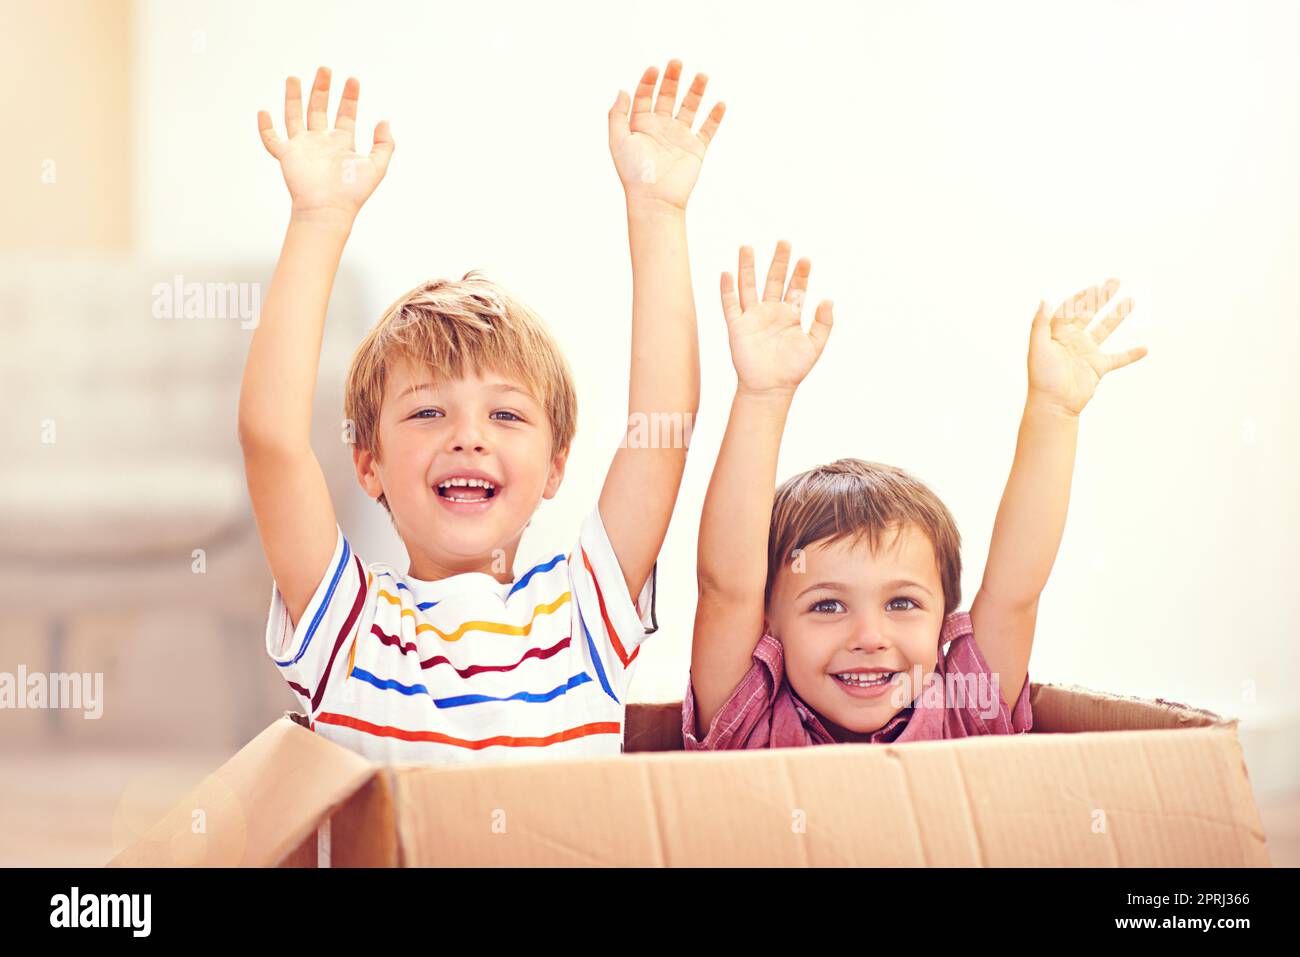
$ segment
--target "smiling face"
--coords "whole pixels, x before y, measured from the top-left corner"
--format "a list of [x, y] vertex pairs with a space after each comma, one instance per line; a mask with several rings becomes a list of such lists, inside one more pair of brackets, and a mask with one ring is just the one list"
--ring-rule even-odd
[[468, 571], [484, 572], [509, 582], [518, 541], [541, 500], [557, 493], [568, 451], [553, 452], [551, 427], [543, 403], [522, 383], [487, 370], [435, 382], [432, 374], [406, 361], [395, 364], [386, 381], [378, 426], [380, 457], [355, 447], [354, 459], [360, 484], [373, 499], [383, 494], [411, 559], [410, 575], [428, 581]]
[[893, 525], [883, 531], [874, 551], [866, 537], [842, 539], [830, 545], [824, 540], [805, 547], [797, 563], [785, 563], [774, 578], [768, 607], [767, 628], [783, 645], [787, 681], [802, 700], [817, 712], [830, 734], [841, 742], [861, 739], [876, 731], [915, 699], [922, 689], [912, 668], [919, 665], [922, 682], [936, 668], [939, 637], [945, 616], [943, 588], [934, 548], [926, 534], [915, 525]]

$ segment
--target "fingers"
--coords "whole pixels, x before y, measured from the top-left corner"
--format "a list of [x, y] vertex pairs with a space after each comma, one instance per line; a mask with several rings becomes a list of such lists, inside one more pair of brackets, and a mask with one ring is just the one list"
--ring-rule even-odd
[[376, 127], [370, 156], [381, 176], [385, 173], [395, 148], [395, 142], [392, 135], [390, 125], [387, 120], [383, 120]]
[[794, 272], [784, 298], [785, 303], [791, 306], [797, 316], [801, 316], [804, 299], [806, 293], [808, 280], [811, 268], [811, 262], [806, 258], [801, 258], [796, 264]]
[[1133, 305], [1132, 299], [1125, 299], [1118, 304], [1113, 311], [1098, 323], [1091, 333], [1096, 343], [1101, 344], [1127, 316], [1132, 311]]
[[655, 86], [658, 75], [657, 67], [651, 66], [646, 69], [641, 78], [634, 95], [632, 113], [633, 115], [650, 111]]
[[1104, 355], [1106, 366], [1102, 374], [1103, 375], [1133, 363], [1147, 355], [1148, 349], [1144, 346], [1139, 346], [1122, 353]]
[[609, 113], [609, 139], [612, 145], [628, 134], [628, 108], [631, 100], [625, 91], [620, 90]]
[[681, 108], [675, 118], [689, 129], [692, 125], [708, 81], [707, 76], [703, 74], [697, 74], [694, 79], [683, 100]]
[[670, 61], [665, 70], [664, 76], [654, 108], [654, 112], [661, 115], [671, 116], [675, 101], [682, 65], [681, 61], [675, 59]]
[[[641, 78], [632, 101], [632, 116], [652, 111], [659, 116], [671, 117], [682, 70], [681, 60], [674, 59], [668, 63], [656, 98], [655, 89], [659, 74], [655, 66], [647, 67]], [[706, 74], [696, 74], [675, 119], [689, 129], [693, 123], [708, 82]], [[713, 107], [697, 134], [707, 147], [716, 133], [725, 113], [726, 105], [720, 102]], [[615, 136], [611, 118], [611, 137]]]
[[726, 108], [724, 103], [720, 102], [715, 105], [699, 131], [698, 135], [704, 142], [707, 147], [717, 130], [723, 117]]
[[328, 130], [328, 116], [327, 112], [329, 96], [330, 80], [330, 70], [325, 67], [320, 67], [317, 72], [308, 103], [307, 112], [307, 130]]
[[764, 302], [780, 302], [788, 270], [791, 247], [789, 241], [779, 241], [767, 276], [763, 297]]
[[813, 322], [809, 329], [808, 336], [813, 342], [819, 357], [829, 337], [833, 323], [833, 318], [832, 314], [833, 304], [832, 300], [825, 300], [818, 305]]
[[739, 319], [743, 312], [740, 303], [733, 278], [729, 273], [723, 272], [721, 279], [721, 299], [724, 317], [729, 324]]
[[752, 247], [743, 245], [740, 250], [738, 274], [740, 304], [743, 310], [747, 310], [753, 307], [758, 301], [756, 291], [755, 281], [754, 254]]
[[285, 104], [285, 122], [287, 135], [291, 138], [303, 129], [303, 108], [300, 82], [297, 77], [289, 77], [286, 81]]
[[352, 132], [355, 128], [355, 124], [359, 94], [359, 80], [353, 77], [346, 81], [336, 116], [335, 127]]
[[1104, 284], [1083, 290], [1064, 302], [1052, 317], [1052, 327], [1054, 331], [1064, 325], [1073, 325], [1086, 327], [1100, 309], [1108, 302], [1120, 285], [1119, 280], [1111, 279]]
[[270, 115], [267, 111], [259, 111], [257, 115], [259, 132], [264, 146], [273, 157], [279, 159], [283, 151], [284, 143], [275, 132]]

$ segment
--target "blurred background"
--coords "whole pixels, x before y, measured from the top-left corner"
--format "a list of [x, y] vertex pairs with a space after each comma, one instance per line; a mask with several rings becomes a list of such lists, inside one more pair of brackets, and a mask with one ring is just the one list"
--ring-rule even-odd
[[[265, 292], [288, 218], [287, 190], [256, 135], [256, 110], [268, 108], [281, 132], [283, 78], [330, 65], [336, 78], [361, 77], [359, 141], [388, 117], [398, 145], [392, 168], [355, 227], [331, 305], [318, 383], [314, 440], [343, 526], [363, 560], [407, 565], [385, 513], [359, 490], [340, 431], [343, 377], [353, 347], [390, 301], [423, 279], [479, 268], [539, 309], [564, 345], [580, 390], [579, 430], [564, 488], [537, 513], [519, 562], [569, 538], [593, 503], [624, 424], [631, 291], [621, 190], [606, 148], [606, 110], [646, 67], [679, 56], [729, 108], [692, 200], [689, 225], [702, 349], [703, 398], [678, 511], [659, 563], [658, 634], [643, 648], [633, 700], [680, 700], [688, 670], [696, 523], [735, 382], [715, 288], [744, 242], [765, 262], [780, 237], [814, 260], [810, 297], [835, 299], [837, 324], [828, 352], [798, 395], [782, 450], [779, 477], [846, 455], [903, 465], [931, 484], [950, 506], [964, 535], [966, 605], [976, 592], [1024, 401], [1026, 339], [1035, 307], [1115, 275], [1137, 304], [1112, 346], [1149, 345], [1149, 358], [1108, 378], [1084, 416], [1067, 533], [1041, 608], [1030, 678], [1197, 705], [1237, 719], [1275, 863], [1300, 863], [1300, 655], [1297, 651], [1300, 298], [1300, 8], [1287, 2], [690, 3], [200, 2], [196, 0], [0, 0], [0, 80], [12, 134], [0, 158], [0, 384], [7, 413], [0, 421], [0, 671], [103, 673], [103, 717], [90, 721], [74, 710], [0, 710], [0, 864], [99, 864], [295, 701], [262, 649], [272, 583], [255, 534], [235, 431], [237, 394], [252, 326], [234, 306]], [[189, 319], [167, 289], [229, 291], [231, 312]]]

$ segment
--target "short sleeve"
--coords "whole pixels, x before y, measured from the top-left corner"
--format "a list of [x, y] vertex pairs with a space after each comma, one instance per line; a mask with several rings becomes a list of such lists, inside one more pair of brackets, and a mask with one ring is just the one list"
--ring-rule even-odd
[[327, 685], [336, 668], [347, 660], [341, 650], [359, 621], [368, 591], [364, 567], [339, 528], [334, 552], [321, 581], [298, 622], [296, 628], [291, 628], [288, 612], [277, 584], [273, 583], [272, 598], [266, 633], [266, 650], [291, 688], [299, 697], [309, 716], [314, 720]]
[[718, 711], [701, 737], [697, 735], [696, 704], [692, 680], [688, 684], [682, 707], [682, 736], [684, 750], [724, 750], [800, 746], [816, 743], [804, 723], [799, 707], [785, 690], [783, 656], [780, 642], [765, 634], [756, 645], [749, 669]]
[[701, 738], [696, 733], [696, 705], [693, 688], [693, 681], [689, 681], [682, 707], [682, 735], [684, 750], [725, 750], [746, 748], [757, 724], [770, 711], [773, 694], [772, 677], [760, 661], [755, 659], [745, 675], [724, 704], [717, 712]]
[[597, 508], [588, 514], [581, 527], [578, 544], [568, 561], [570, 588], [574, 606], [574, 639], [581, 638], [605, 691], [617, 700], [627, 672], [637, 655], [641, 641], [658, 629], [655, 613], [655, 582], [657, 563], [652, 570], [635, 603], [630, 596], [622, 570], [609, 539]]
[[947, 693], [952, 700], [948, 712], [947, 721], [955, 720], [959, 725], [958, 735], [1014, 734], [1028, 732], [1032, 727], [1032, 715], [1030, 703], [1030, 682], [1027, 674], [1015, 704], [1009, 709], [974, 636], [968, 631], [952, 641], [945, 658], [945, 680], [951, 687]]

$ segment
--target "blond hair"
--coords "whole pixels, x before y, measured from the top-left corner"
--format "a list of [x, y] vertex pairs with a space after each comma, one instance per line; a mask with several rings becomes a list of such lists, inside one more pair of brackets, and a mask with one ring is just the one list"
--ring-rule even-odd
[[829, 544], [850, 537], [856, 539], [865, 534], [873, 551], [877, 548], [881, 533], [893, 526], [915, 525], [928, 537], [934, 549], [943, 590], [946, 616], [960, 604], [961, 571], [960, 536], [950, 511], [924, 483], [897, 467], [848, 458], [798, 474], [780, 485], [775, 495], [769, 534], [768, 567], [765, 601], [769, 600], [778, 569], [793, 558], [793, 552], [823, 541]]
[[[438, 279], [422, 283], [393, 302], [355, 350], [346, 380], [345, 417], [352, 422], [354, 443], [380, 459], [379, 420], [387, 379], [395, 363], [405, 360], [431, 371], [437, 381], [491, 370], [519, 381], [530, 389], [546, 411], [551, 430], [553, 455], [569, 448], [576, 430], [576, 396], [568, 363], [542, 321], [531, 309], [473, 269], [459, 281]], [[377, 500], [388, 510], [384, 494]]]

